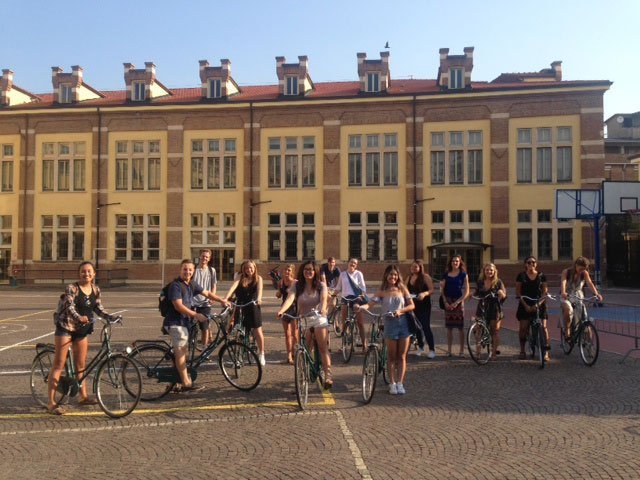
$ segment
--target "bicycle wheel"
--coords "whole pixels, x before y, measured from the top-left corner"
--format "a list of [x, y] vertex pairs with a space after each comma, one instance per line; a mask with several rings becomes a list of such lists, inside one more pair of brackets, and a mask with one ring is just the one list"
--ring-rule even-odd
[[580, 353], [582, 359], [585, 365], [589, 366], [593, 366], [597, 360], [599, 353], [599, 340], [598, 333], [594, 325], [589, 321], [585, 322], [581, 333], [578, 340], [579, 341]]
[[[48, 381], [50, 372], [53, 365], [54, 355], [54, 350], [44, 350], [36, 355], [32, 363], [30, 374], [30, 387], [32, 396], [37, 403], [42, 406], [47, 407], [48, 403]], [[54, 395], [54, 401], [58, 404], [62, 403], [68, 393], [69, 387], [69, 383], [65, 371], [63, 371], [58, 384], [57, 390]]]
[[362, 377], [362, 390], [363, 400], [365, 404], [369, 404], [373, 397], [376, 387], [378, 372], [378, 348], [374, 345], [370, 345], [364, 357]]
[[[210, 320], [208, 329], [209, 333], [209, 340], [212, 344], [217, 341], [219, 336], [221, 335], [220, 330], [214, 320]], [[195, 344], [195, 348], [197, 352], [202, 352], [205, 346], [202, 343], [202, 331], [198, 330], [196, 339]]]
[[138, 366], [133, 360], [121, 354], [117, 354], [105, 359], [101, 364], [96, 375], [94, 386], [99, 405], [105, 414], [113, 418], [120, 418], [126, 416], [132, 412], [140, 401], [142, 390], [142, 380]]
[[546, 344], [546, 340], [543, 327], [540, 324], [537, 329], [537, 336], [538, 356], [538, 360], [540, 363], [540, 369], [544, 369], [545, 363], [545, 356], [546, 350], [545, 346]]
[[334, 332], [336, 336], [340, 336], [341, 331], [340, 326], [340, 309], [338, 308], [334, 308], [330, 315], [329, 322], [332, 323], [332, 327]]
[[177, 373], [174, 366], [173, 355], [169, 347], [163, 344], [147, 344], [136, 348], [129, 356], [139, 368], [142, 380], [142, 389], [141, 400], [146, 401], [152, 401], [160, 399], [170, 392], [177, 380]]
[[353, 352], [354, 346], [354, 329], [353, 322], [349, 322], [345, 327], [345, 330], [342, 335], [342, 345], [341, 350], [344, 363], [348, 363], [350, 360]]
[[245, 391], [249, 391], [255, 388], [261, 382], [262, 370], [257, 354], [248, 348], [245, 344], [234, 341], [230, 341], [224, 345], [220, 350], [218, 358], [218, 363], [224, 377], [231, 385], [240, 390]]
[[297, 349], [295, 356], [294, 368], [295, 382], [295, 389], [297, 401], [303, 411], [306, 407], [308, 402], [309, 380], [309, 366], [307, 360], [305, 351], [302, 349]]
[[571, 352], [573, 347], [572, 346], [566, 339], [564, 327], [560, 324], [560, 343], [562, 350], [563, 351], [565, 355], [567, 355]]
[[384, 383], [388, 385], [389, 383], [388, 368], [387, 370], [388, 364], [388, 352], [386, 343], [383, 339], [383, 345], [379, 352], [379, 372], [382, 373]]
[[484, 365], [488, 362], [491, 355], [492, 345], [491, 335], [489, 329], [483, 324], [475, 321], [469, 328], [467, 336], [467, 344], [469, 353], [472, 359], [479, 365]]

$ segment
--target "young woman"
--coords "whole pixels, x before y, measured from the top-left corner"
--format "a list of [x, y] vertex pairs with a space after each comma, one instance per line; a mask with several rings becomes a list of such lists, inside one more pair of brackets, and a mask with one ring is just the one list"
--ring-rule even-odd
[[328, 290], [325, 283], [320, 281], [318, 269], [314, 261], [307, 261], [299, 267], [296, 283], [291, 286], [286, 300], [277, 314], [280, 318], [296, 302], [297, 315], [305, 315], [313, 309], [318, 310], [321, 316], [315, 319], [315, 323], [309, 318], [307, 322], [306, 344], [310, 346], [312, 333], [315, 337], [319, 350], [325, 377], [324, 389], [330, 389], [333, 385], [331, 369], [331, 360], [327, 348], [328, 322], [326, 318]]
[[[390, 264], [384, 271], [381, 288], [374, 296], [382, 302], [382, 313], [393, 313], [393, 317], [385, 317], [384, 324], [384, 332], [388, 353], [388, 369], [390, 385], [389, 393], [393, 395], [406, 393], [404, 386], [406, 370], [406, 358], [409, 346], [409, 340], [410, 334], [406, 314], [415, 308], [409, 292], [402, 280], [398, 267]], [[361, 307], [368, 308], [368, 304]]]
[[573, 313], [573, 305], [569, 299], [569, 295], [574, 295], [579, 298], [584, 298], [584, 294], [583, 290], [585, 285], [595, 294], [600, 302], [603, 298], [593, 283], [588, 271], [589, 265], [589, 260], [581, 256], [575, 260], [573, 267], [563, 270], [561, 277], [561, 307], [565, 330], [565, 337], [570, 340], [571, 330], [571, 324]]
[[226, 295], [225, 300], [226, 302], [235, 292], [237, 304], [245, 304], [256, 300], [256, 304], [243, 309], [244, 320], [243, 320], [245, 328], [251, 328], [259, 351], [259, 361], [263, 367], [265, 364], [264, 337], [263, 332], [260, 306], [262, 301], [263, 283], [262, 277], [258, 275], [255, 262], [251, 260], [244, 260], [241, 265], [239, 274]]
[[[115, 316], [108, 314], [101, 303], [100, 290], [93, 282], [95, 275], [95, 268], [91, 262], [86, 261], [81, 263], [78, 270], [79, 280], [75, 283], [68, 285], [60, 298], [54, 340], [55, 346], [54, 361], [48, 381], [48, 402], [47, 411], [54, 415], [62, 415], [66, 413], [64, 408], [56, 404], [54, 399], [57, 386], [66, 361], [69, 348], [71, 345], [73, 357], [78, 378], [84, 373], [88, 348], [88, 341], [87, 336], [92, 333], [94, 327], [91, 321], [94, 313], [108, 320], [114, 320]], [[84, 406], [97, 404], [97, 400], [87, 395], [86, 381], [80, 385], [79, 405]]]
[[447, 267], [447, 272], [440, 283], [440, 289], [444, 299], [444, 306], [445, 326], [447, 329], [447, 341], [448, 345], [447, 356], [451, 357], [452, 344], [453, 338], [453, 328], [459, 329], [459, 356], [463, 358], [464, 354], [465, 333], [464, 335], [464, 302], [468, 297], [470, 293], [469, 282], [465, 265], [460, 255], [454, 255], [449, 260]]
[[[366, 292], [366, 286], [362, 272], [358, 270], [358, 260], [355, 258], [351, 258], [348, 263], [347, 270], [341, 272], [336, 286], [335, 290], [341, 292], [342, 296], [348, 298], [352, 298], [363, 296]], [[362, 313], [357, 313], [356, 320], [360, 333], [363, 353], [366, 350], [366, 338], [363, 320]], [[341, 311], [341, 331], [344, 332], [344, 325], [347, 313], [347, 306], [343, 305]], [[356, 302], [360, 305], [366, 303], [363, 297]]]
[[506, 288], [503, 282], [499, 279], [497, 267], [492, 263], [488, 263], [483, 266], [483, 269], [479, 277], [476, 290], [475, 295], [482, 298], [492, 293], [496, 295], [498, 299], [490, 298], [484, 301], [484, 305], [479, 302], [476, 312], [476, 317], [481, 314], [481, 308], [484, 307], [485, 318], [492, 336], [493, 351], [491, 353], [491, 359], [495, 360], [497, 355], [500, 353], [499, 346], [499, 333], [503, 316], [502, 305], [507, 296]]
[[[298, 328], [296, 322], [288, 318], [282, 318], [282, 324], [285, 335], [285, 343], [287, 358], [284, 362], [293, 365], [293, 357], [295, 344], [298, 342]], [[276, 293], [276, 297], [282, 299], [282, 306], [286, 301], [289, 294], [289, 290], [296, 282], [294, 275], [295, 266], [293, 264], [285, 265], [282, 275], [282, 277], [278, 283], [278, 287]], [[296, 309], [294, 304], [286, 311], [289, 315], [296, 316]]]
[[[408, 291], [415, 296], [414, 302], [415, 308], [414, 312], [422, 327], [427, 343], [429, 350], [427, 354], [428, 358], [432, 359], [436, 357], [434, 339], [430, 324], [431, 310], [431, 296], [435, 290], [431, 276], [425, 272], [424, 265], [422, 260], [416, 260], [411, 264], [410, 275], [407, 282]], [[424, 342], [421, 336], [418, 340], [419, 344], [417, 355], [424, 354]]]
[[[516, 279], [516, 297], [519, 301], [516, 317], [519, 322], [520, 359], [526, 359], [525, 346], [527, 333], [529, 328], [530, 321], [536, 316], [536, 311], [535, 302], [520, 297], [524, 296], [539, 299], [547, 295], [548, 289], [546, 277], [543, 273], [538, 272], [537, 267], [537, 261], [534, 256], [529, 256], [524, 260], [525, 270], [518, 275]], [[546, 347], [545, 359], [549, 361], [549, 334], [547, 328], [547, 314], [546, 301], [543, 299], [540, 303], [540, 315], [546, 339]]]

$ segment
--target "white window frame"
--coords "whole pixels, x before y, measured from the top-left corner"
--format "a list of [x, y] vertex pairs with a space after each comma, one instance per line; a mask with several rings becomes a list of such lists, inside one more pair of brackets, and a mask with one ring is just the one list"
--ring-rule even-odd
[[71, 84], [67, 83], [59, 84], [59, 103], [69, 104], [73, 102], [73, 88]]
[[449, 82], [448, 89], [463, 89], [465, 85], [464, 74], [464, 67], [453, 67], [449, 69]]
[[222, 97], [222, 83], [221, 79], [209, 79], [208, 86], [208, 98], [214, 99]]
[[379, 72], [368, 72], [366, 79], [366, 92], [371, 93], [377, 93], [381, 91], [380, 80], [381, 76]]
[[144, 81], [133, 81], [131, 84], [131, 97], [132, 101], [146, 101], [146, 85]]
[[299, 80], [298, 76], [292, 75], [285, 75], [285, 87], [284, 94], [288, 96], [295, 96], [299, 95]]

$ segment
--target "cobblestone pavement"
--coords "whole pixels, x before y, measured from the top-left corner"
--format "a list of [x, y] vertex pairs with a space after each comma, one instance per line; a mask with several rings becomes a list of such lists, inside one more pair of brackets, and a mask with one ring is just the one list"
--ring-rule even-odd
[[[517, 360], [517, 336], [504, 329], [501, 359], [480, 368], [467, 357], [447, 359], [444, 355], [445, 333], [440, 312], [434, 309], [433, 319], [438, 355], [433, 361], [410, 354], [405, 396], [389, 396], [381, 379], [371, 405], [362, 405], [360, 389], [362, 355], [355, 355], [348, 366], [343, 364], [333, 340], [334, 390], [323, 398], [316, 386], [308, 412], [300, 412], [295, 401], [292, 367], [277, 363], [284, 358], [280, 324], [273, 316], [277, 304], [267, 289], [264, 311], [268, 362], [261, 385], [250, 393], [239, 392], [226, 383], [215, 367], [198, 380], [208, 388], [195, 394], [171, 394], [160, 401], [141, 404], [133, 414], [121, 420], [108, 419], [97, 407], [77, 407], [73, 398], [70, 403], [71, 414], [61, 417], [48, 416], [31, 398], [27, 376], [36, 341], [52, 342], [51, 310], [56, 303], [57, 291], [0, 290], [0, 478], [180, 478], [344, 478], [349, 479], [446, 478], [503, 479], [558, 478], [638, 478], [640, 467], [640, 362], [633, 358], [620, 365], [620, 356], [604, 352], [592, 369], [582, 365], [576, 351], [566, 357], [554, 343], [550, 366], [540, 371], [534, 362]], [[156, 291], [105, 290], [103, 300], [110, 311], [125, 310], [125, 325], [114, 329], [114, 341], [122, 347], [137, 338], [157, 338], [159, 322]]]

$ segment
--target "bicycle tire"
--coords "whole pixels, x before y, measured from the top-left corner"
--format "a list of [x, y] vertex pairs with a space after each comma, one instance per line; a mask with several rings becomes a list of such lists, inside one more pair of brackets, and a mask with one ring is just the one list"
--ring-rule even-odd
[[[210, 343], [214, 343], [218, 341], [221, 334], [220, 329], [214, 320], [209, 320], [209, 328], [208, 326], [209, 333]], [[196, 338], [195, 345], [195, 350], [198, 352], [202, 352], [205, 347], [202, 343], [202, 331], [198, 330], [198, 334]]]
[[572, 351], [573, 347], [566, 339], [564, 327], [561, 325], [559, 329], [560, 331], [560, 344], [561, 348], [565, 355], [569, 355]]
[[142, 390], [142, 380], [137, 363], [125, 355], [115, 354], [102, 361], [96, 374], [94, 387], [99, 406], [105, 414], [112, 418], [121, 418], [130, 414], [136, 407], [140, 401]]
[[298, 404], [301, 410], [305, 410], [308, 404], [309, 380], [309, 367], [305, 350], [301, 348], [296, 351], [294, 365], [295, 387], [296, 397]]
[[362, 392], [364, 404], [369, 404], [374, 396], [377, 380], [379, 367], [378, 352], [378, 348], [374, 345], [370, 345], [365, 355], [363, 363], [362, 382]]
[[546, 344], [546, 340], [542, 324], [540, 324], [537, 329], [538, 356], [538, 360], [540, 363], [540, 369], [544, 369], [546, 360], [545, 358], [546, 350], [545, 346]]
[[580, 353], [583, 363], [587, 366], [591, 367], [596, 363], [599, 353], [599, 338], [597, 330], [594, 324], [590, 321], [586, 321], [584, 324], [578, 340], [579, 341]]
[[388, 373], [388, 351], [386, 343], [383, 339], [383, 345], [379, 352], [379, 370], [382, 375], [384, 383], [387, 385], [390, 383]]
[[262, 374], [262, 367], [259, 361], [258, 355], [243, 343], [235, 341], [230, 341], [221, 347], [218, 357], [218, 363], [221, 371], [225, 379], [234, 387], [243, 391], [248, 391], [252, 390], [258, 386], [261, 380]]
[[492, 344], [491, 335], [489, 329], [481, 323], [475, 322], [468, 328], [467, 339], [467, 343], [469, 354], [476, 364], [481, 365], [487, 364], [491, 356]]
[[345, 363], [349, 363], [353, 353], [354, 347], [354, 326], [353, 322], [351, 322], [345, 326], [345, 330], [342, 335], [342, 344], [341, 351], [344, 364]]
[[[37, 403], [44, 407], [48, 407], [48, 383], [49, 375], [53, 365], [54, 355], [54, 350], [43, 350], [36, 355], [32, 363], [30, 374], [30, 388], [32, 396]], [[66, 371], [63, 370], [59, 381], [57, 390], [54, 395], [54, 400], [57, 404], [61, 404], [64, 400], [68, 393], [68, 387], [69, 383], [65, 381]]]
[[161, 344], [147, 344], [136, 348], [129, 356], [136, 364], [140, 370], [143, 385], [141, 397], [141, 401], [154, 401], [162, 398], [170, 392], [177, 382], [177, 371], [175, 370], [173, 354], [168, 346]]
[[331, 313], [330, 317], [333, 325], [332, 324], [334, 334], [339, 337], [341, 333], [340, 324], [341, 319], [340, 316], [340, 309], [336, 307]]

